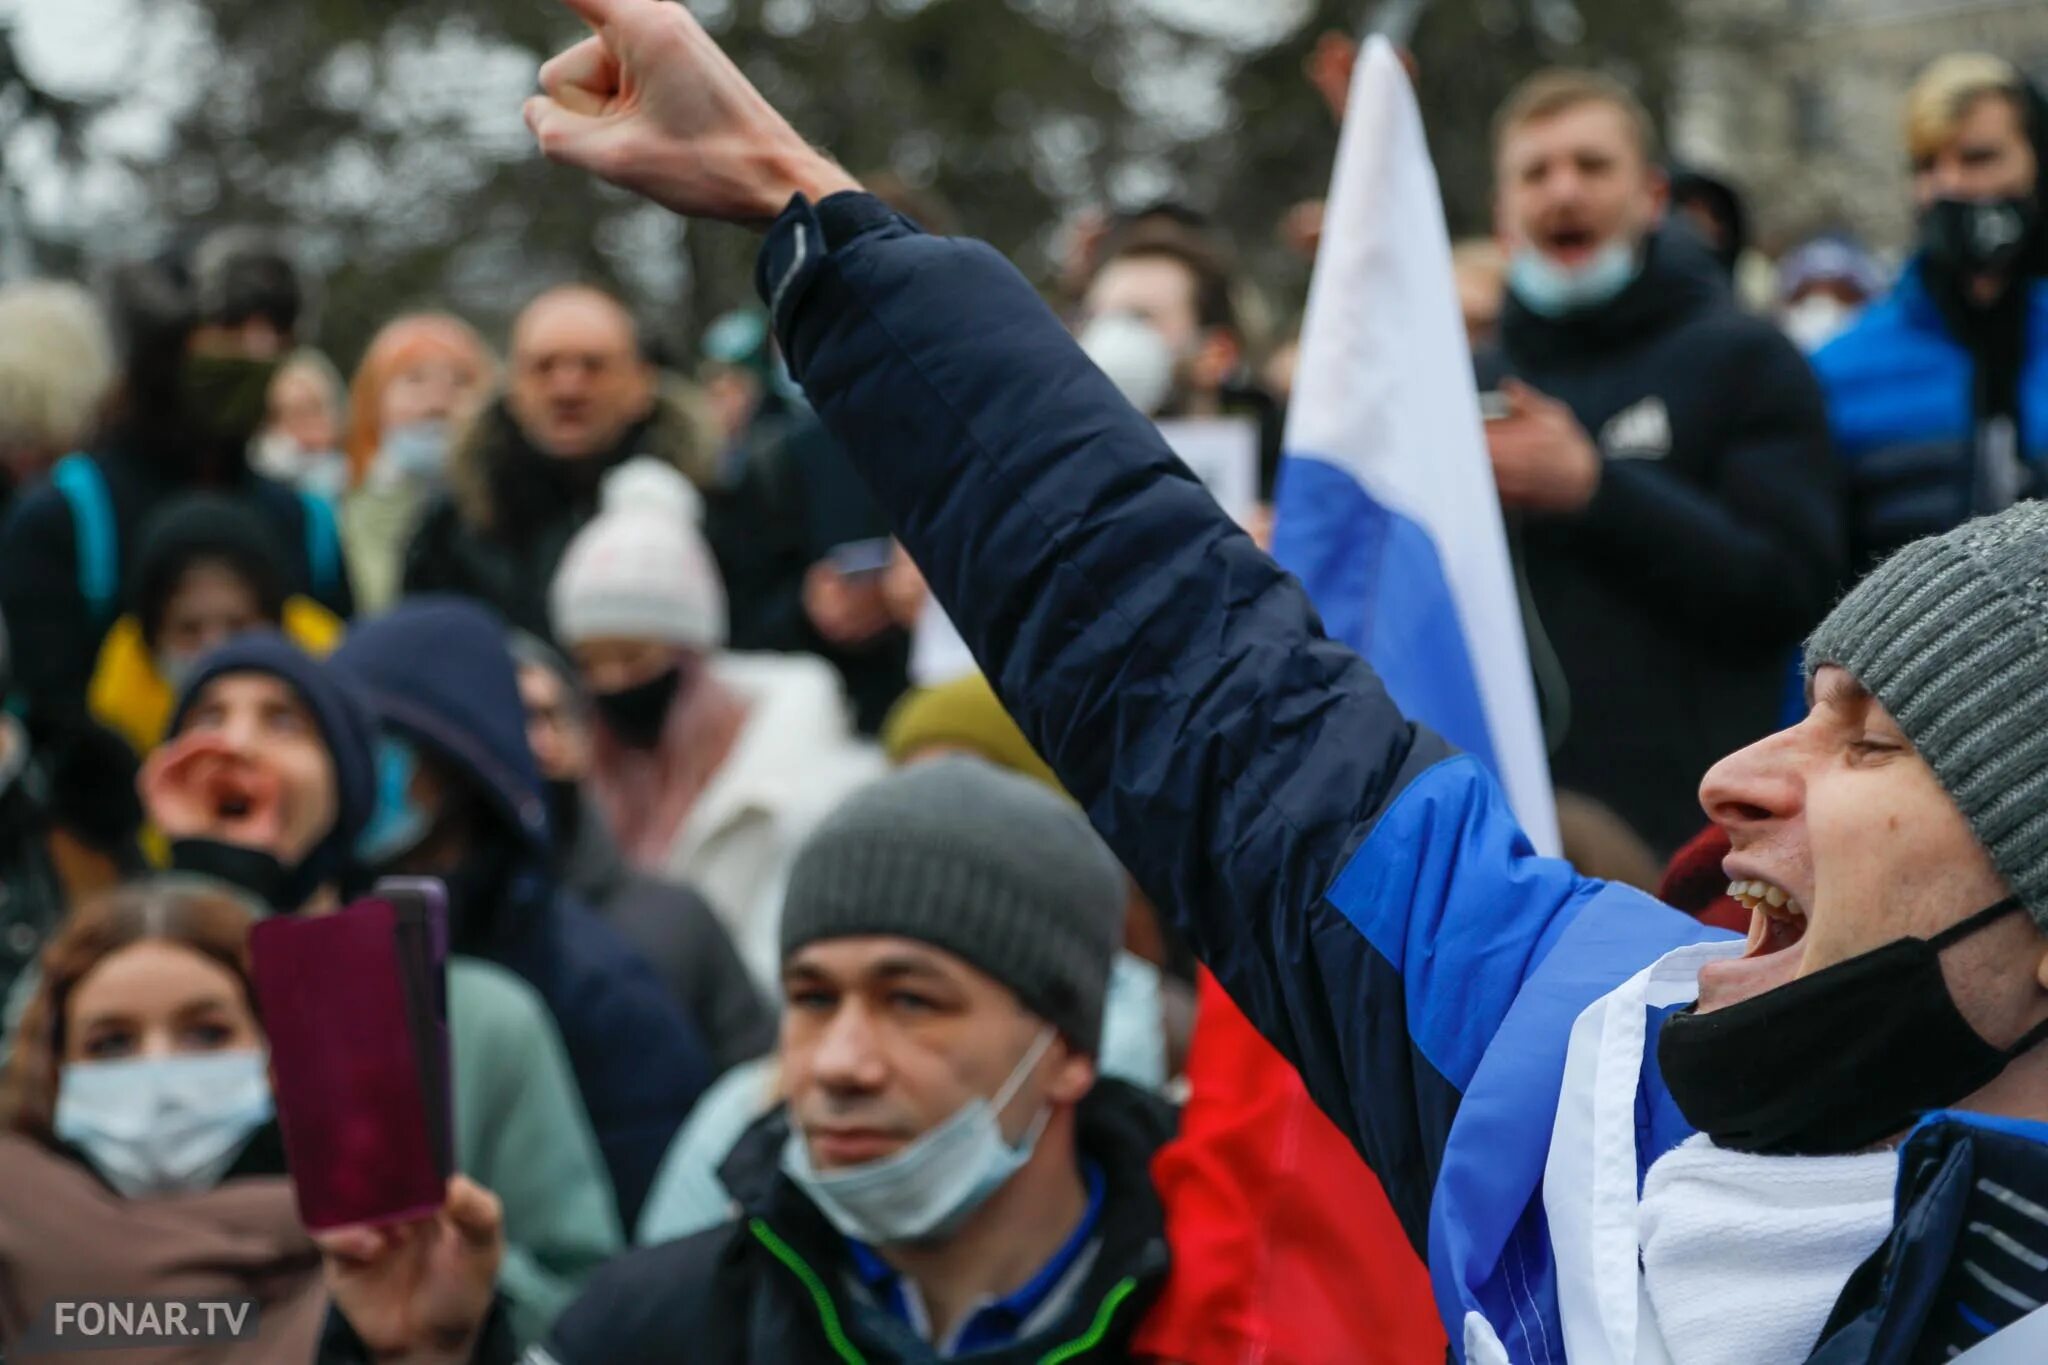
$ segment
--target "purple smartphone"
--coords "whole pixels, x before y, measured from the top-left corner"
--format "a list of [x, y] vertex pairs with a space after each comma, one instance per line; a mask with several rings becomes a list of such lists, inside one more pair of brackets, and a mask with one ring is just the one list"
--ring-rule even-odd
[[455, 1171], [450, 1044], [447, 1021], [447, 964], [449, 940], [445, 885], [437, 878], [390, 877], [377, 880], [371, 895], [392, 905], [396, 914], [401, 966], [431, 1137], [444, 1179]]
[[401, 955], [398, 912], [389, 902], [372, 898], [322, 918], [277, 917], [257, 924], [251, 934], [252, 974], [269, 1046], [277, 1113], [302, 1220], [310, 1231], [428, 1217], [445, 1202], [445, 1175], [436, 1145]]

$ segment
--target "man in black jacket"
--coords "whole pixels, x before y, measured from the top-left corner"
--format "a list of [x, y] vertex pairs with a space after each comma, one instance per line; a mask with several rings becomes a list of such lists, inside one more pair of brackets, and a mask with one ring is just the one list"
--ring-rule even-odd
[[1527, 579], [1532, 647], [1552, 724], [1556, 782], [1607, 802], [1666, 854], [1699, 828], [1696, 779], [1717, 758], [1772, 730], [1779, 718], [1793, 647], [1829, 606], [1844, 569], [1840, 501], [1820, 392], [1802, 357], [1770, 324], [1736, 311], [1717, 265], [1680, 224], [1661, 225], [1667, 194], [1647, 115], [1624, 87], [1589, 73], [1554, 71], [1530, 79], [1505, 105], [1497, 121], [1497, 232], [1510, 261], [1501, 353], [1480, 357], [1481, 388], [1497, 391], [1486, 434]]
[[740, 649], [804, 649], [812, 640], [801, 605], [804, 557], [800, 508], [788, 505], [766, 470], [723, 460], [711, 415], [686, 385], [665, 378], [646, 355], [635, 320], [620, 300], [590, 286], [572, 285], [549, 289], [527, 305], [512, 326], [507, 392], [478, 415], [449, 453], [446, 493], [428, 507], [407, 551], [403, 580], [406, 593], [443, 592], [469, 596], [489, 605], [516, 627], [549, 638], [548, 588], [570, 539], [597, 513], [604, 474], [638, 454], [674, 464], [704, 500], [703, 524], [730, 601], [732, 645]]

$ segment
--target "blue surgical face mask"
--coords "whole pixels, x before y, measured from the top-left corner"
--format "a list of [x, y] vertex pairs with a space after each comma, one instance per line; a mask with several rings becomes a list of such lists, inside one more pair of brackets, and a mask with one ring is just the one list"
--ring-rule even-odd
[[1635, 280], [1641, 267], [1638, 245], [1620, 235], [1599, 248], [1585, 264], [1575, 269], [1560, 265], [1530, 245], [1520, 246], [1510, 258], [1507, 283], [1510, 291], [1529, 310], [1547, 318], [1557, 318], [1595, 308], [1613, 300]]
[[822, 1172], [813, 1165], [802, 1133], [793, 1126], [782, 1152], [781, 1169], [842, 1234], [872, 1245], [904, 1244], [948, 1236], [1029, 1161], [1051, 1112], [1043, 1106], [1021, 1140], [1013, 1146], [1003, 1137], [999, 1116], [1050, 1045], [1055, 1032], [1046, 1027], [993, 1098], [973, 1098], [947, 1119], [890, 1157]]
[[377, 800], [375, 810], [355, 845], [358, 861], [371, 868], [379, 868], [415, 848], [429, 831], [432, 816], [415, 801], [412, 790], [418, 766], [417, 755], [409, 743], [390, 734], [379, 739], [376, 764]]
[[197, 654], [181, 654], [159, 649], [153, 659], [155, 670], [174, 695], [182, 695], [195, 672], [202, 656]]
[[63, 1068], [53, 1123], [56, 1137], [78, 1149], [114, 1189], [125, 1198], [143, 1198], [205, 1191], [217, 1185], [251, 1136], [274, 1113], [265, 1053], [254, 1048], [220, 1052], [72, 1063]]
[[445, 467], [449, 444], [449, 424], [440, 420], [426, 420], [393, 428], [384, 432], [376, 462], [379, 468], [392, 474], [424, 482], [439, 482]]

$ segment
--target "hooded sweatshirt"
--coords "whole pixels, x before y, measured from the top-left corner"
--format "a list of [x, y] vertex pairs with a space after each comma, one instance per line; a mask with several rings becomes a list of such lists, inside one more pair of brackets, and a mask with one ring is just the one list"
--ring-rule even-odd
[[233, 674], [261, 674], [281, 680], [311, 712], [333, 766], [337, 797], [335, 823], [289, 874], [275, 909], [288, 913], [300, 909], [320, 887], [339, 883], [348, 867], [354, 844], [369, 820], [375, 801], [373, 721], [355, 697], [321, 664], [277, 631], [261, 630], [233, 638], [202, 657], [167, 721], [166, 734], [176, 735], [203, 690], [216, 679]]
[[1638, 278], [1606, 305], [1553, 319], [1537, 315], [1510, 296], [1504, 311], [1502, 351], [1480, 361], [1483, 388], [1510, 373], [1568, 406], [1601, 454], [1602, 477], [1590, 505], [1574, 515], [1525, 515], [1511, 523], [1527, 578], [1533, 658], [1554, 650], [1574, 718], [1552, 739], [1554, 780], [1608, 804], [1665, 856], [1696, 832], [1698, 776], [1714, 762], [1775, 728], [1792, 650], [1831, 604], [1844, 568], [1838, 487], [1819, 390], [1798, 350], [1766, 321], [1736, 311], [1715, 262], [1684, 232], [1653, 233]]
[[502, 851], [466, 902], [462, 885], [450, 887], [455, 947], [506, 967], [533, 985], [555, 1017], [614, 1184], [624, 1224], [631, 1227], [662, 1153], [711, 1075], [705, 1046], [663, 983], [615, 929], [560, 888], [553, 870], [545, 793], [528, 745], [524, 713], [502, 623], [474, 603], [443, 597], [412, 599], [356, 632], [335, 656], [335, 667], [355, 684], [383, 726], [411, 741], [471, 784], [497, 817]]
[[[589, 1121], [578, 1101], [562, 1041], [541, 998], [510, 972], [459, 954], [448, 965], [448, 1008], [452, 1050], [457, 1165], [502, 1199], [508, 1251], [500, 1275], [513, 1329], [524, 1338], [537, 1337], [592, 1270], [617, 1249], [622, 1239], [615, 1203]], [[291, 887], [276, 910], [294, 910], [311, 890], [347, 876], [355, 844], [375, 808], [375, 722], [332, 668], [313, 659], [281, 636], [266, 631], [232, 640], [204, 658], [171, 720], [174, 732], [206, 684], [227, 674], [260, 673], [283, 680], [311, 711], [335, 772], [337, 801], [335, 825], [290, 878]]]

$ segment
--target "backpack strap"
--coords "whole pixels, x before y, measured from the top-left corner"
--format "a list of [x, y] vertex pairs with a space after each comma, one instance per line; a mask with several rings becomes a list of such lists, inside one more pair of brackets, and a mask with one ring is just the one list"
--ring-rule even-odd
[[60, 459], [51, 471], [51, 481], [70, 507], [74, 527], [78, 589], [94, 619], [102, 623], [113, 619], [119, 596], [119, 550], [116, 518], [110, 492], [99, 465], [83, 452], [73, 452]]
[[313, 594], [324, 602], [336, 601], [341, 587], [343, 555], [337, 521], [331, 502], [314, 492], [302, 490], [298, 494], [302, 507], [305, 525], [305, 546]]

